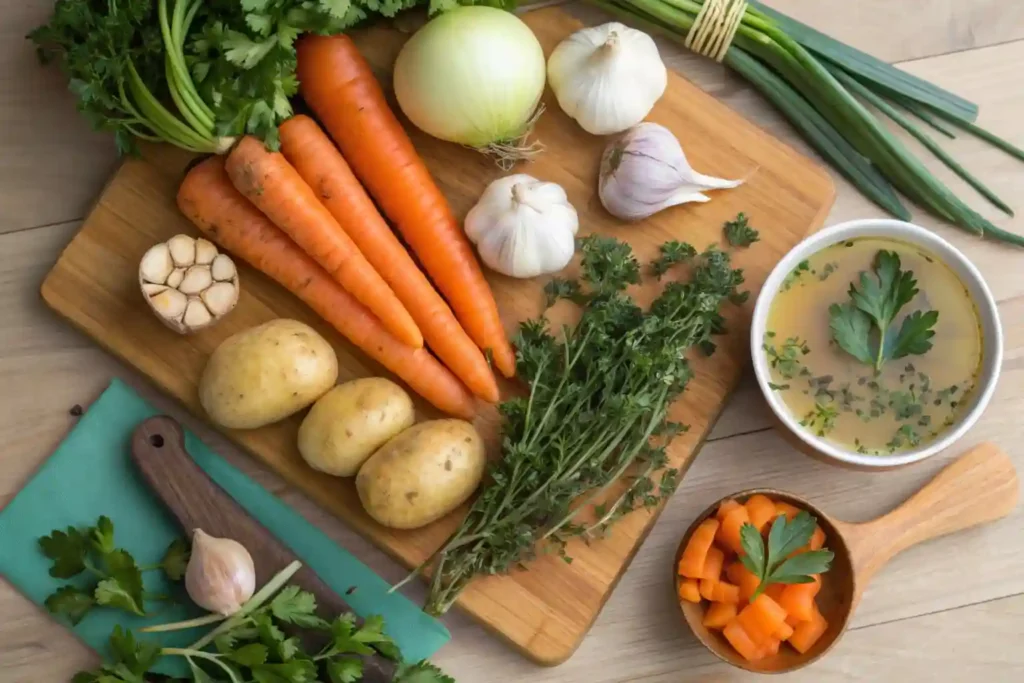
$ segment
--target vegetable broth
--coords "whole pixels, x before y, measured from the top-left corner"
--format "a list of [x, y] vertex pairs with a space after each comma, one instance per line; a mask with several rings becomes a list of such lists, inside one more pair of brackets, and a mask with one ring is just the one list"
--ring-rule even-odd
[[[768, 357], [773, 388], [803, 427], [843, 448], [870, 454], [890, 454], [909, 450], [930, 442], [957, 422], [970, 402], [982, 361], [983, 340], [977, 309], [963, 283], [943, 262], [914, 245], [886, 239], [862, 238], [829, 246], [801, 263], [788, 275], [771, 305], [763, 348]], [[905, 317], [918, 310], [938, 310], [931, 349], [922, 354], [890, 359], [878, 371], [844, 351], [834, 340], [830, 324], [829, 306], [848, 302], [851, 283], [860, 283], [860, 272], [871, 273], [878, 254], [882, 250], [898, 253], [904, 271], [912, 271], [920, 291], [897, 313], [892, 326], [898, 330]]]

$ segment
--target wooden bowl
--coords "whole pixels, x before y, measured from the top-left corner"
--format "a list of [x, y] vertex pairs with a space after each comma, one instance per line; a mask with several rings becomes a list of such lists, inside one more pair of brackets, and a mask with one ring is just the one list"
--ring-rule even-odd
[[835, 553], [831, 568], [824, 576], [816, 604], [829, 624], [826, 632], [807, 653], [802, 654], [784, 644], [777, 655], [751, 663], [738, 654], [718, 631], [703, 626], [704, 603], [680, 602], [682, 614], [697, 639], [721, 660], [747, 671], [770, 674], [790, 672], [808, 665], [825, 655], [839, 640], [873, 574], [899, 552], [917, 543], [1004, 517], [1016, 506], [1019, 488], [1015, 468], [1005, 453], [994, 444], [982, 444], [969, 451], [944, 469], [928, 484], [893, 511], [868, 523], [852, 524], [832, 519], [816, 506], [794, 494], [767, 488], [746, 490], [720, 499], [700, 514], [686, 531], [677, 549], [672, 568], [676, 601], [681, 578], [676, 572], [680, 557], [693, 532], [702, 521], [713, 516], [723, 500], [732, 499], [742, 502], [756, 493], [789, 503], [812, 514], [826, 535], [825, 547]]

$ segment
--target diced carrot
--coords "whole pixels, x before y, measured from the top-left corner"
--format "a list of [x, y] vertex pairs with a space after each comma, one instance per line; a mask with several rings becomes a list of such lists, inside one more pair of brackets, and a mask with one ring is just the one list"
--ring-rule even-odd
[[733, 510], [741, 506], [738, 502], [732, 499], [727, 499], [720, 504], [715, 517], [720, 521], [723, 520], [726, 515]]
[[828, 624], [815, 605], [811, 619], [796, 626], [793, 634], [788, 641], [796, 650], [802, 654], [808, 652], [827, 630]]
[[760, 645], [780, 630], [781, 625], [785, 624], [786, 612], [771, 598], [767, 595], [762, 593], [738, 614], [737, 619], [744, 629], [756, 643]]
[[699, 591], [702, 598], [710, 601], [714, 601], [716, 585], [720, 582], [716, 579], [702, 579], [698, 582], [699, 586]]
[[804, 622], [806, 620], [799, 619], [791, 614], [786, 618], [786, 624], [794, 628]]
[[739, 506], [728, 512], [717, 530], [716, 539], [720, 545], [737, 553], [742, 552], [742, 546], [740, 532], [741, 527], [750, 521], [747, 510], [744, 506]]
[[716, 547], [712, 546], [708, 551], [706, 556], [701, 578], [717, 581], [721, 579], [722, 570], [724, 563], [724, 555], [723, 551]]
[[810, 550], [814, 551], [819, 550], [824, 546], [826, 538], [824, 533], [820, 526], [816, 526], [809, 543]]
[[713, 602], [705, 613], [702, 623], [704, 626], [713, 629], [722, 629], [737, 616], [737, 605], [729, 603]]
[[761, 494], [755, 494], [748, 499], [745, 504], [751, 524], [757, 528], [758, 532], [763, 532], [766, 526], [778, 515], [775, 504], [771, 499]]
[[778, 654], [781, 642], [779, 638], [775, 637], [770, 637], [766, 642], [761, 645], [760, 651], [761, 659]]
[[720, 523], [714, 519], [706, 519], [695, 529], [683, 552], [678, 565], [678, 574], [685, 577], [697, 579], [701, 578], [707, 554], [713, 543]]
[[738, 604], [740, 600], [740, 594], [738, 586], [720, 581], [715, 584], [712, 594], [714, 601], [723, 603]]
[[723, 630], [723, 636], [741, 656], [748, 661], [756, 661], [761, 658], [760, 649], [759, 644], [754, 641], [737, 619], [735, 619], [726, 624]]
[[789, 639], [793, 635], [794, 631], [794, 627], [793, 627], [787, 623], [783, 623], [775, 633], [774, 636], [780, 640], [785, 641]]
[[740, 599], [744, 601], [748, 601], [759, 585], [760, 581], [757, 576], [748, 570], [741, 562], [737, 560], [728, 566], [726, 572], [726, 576], [731, 583], [738, 586]]
[[785, 515], [787, 520], [791, 520], [801, 511], [794, 506], [782, 501], [778, 501], [775, 503], [776, 509], [776, 516], [781, 515]]
[[683, 579], [678, 586], [678, 593], [680, 600], [686, 601], [694, 603], [699, 603], [701, 599], [697, 582], [695, 579]]
[[778, 602], [786, 586], [783, 584], [770, 584], [763, 592], [775, 601]]
[[815, 580], [813, 583], [796, 584], [786, 585], [780, 597], [776, 599], [780, 606], [800, 621], [811, 621], [814, 609], [814, 600], [821, 587], [821, 579], [819, 575], [813, 575]]

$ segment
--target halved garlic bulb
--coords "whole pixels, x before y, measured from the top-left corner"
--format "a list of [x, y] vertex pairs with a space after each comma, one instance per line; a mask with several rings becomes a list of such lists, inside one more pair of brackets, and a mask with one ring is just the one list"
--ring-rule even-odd
[[193, 238], [184, 234], [179, 234], [166, 241], [153, 246], [142, 257], [139, 268], [139, 281], [141, 292], [151, 308], [166, 325], [180, 334], [187, 334], [211, 325], [232, 310], [237, 303], [239, 292], [239, 282], [236, 267], [227, 255], [219, 253], [214, 244], [202, 238]]

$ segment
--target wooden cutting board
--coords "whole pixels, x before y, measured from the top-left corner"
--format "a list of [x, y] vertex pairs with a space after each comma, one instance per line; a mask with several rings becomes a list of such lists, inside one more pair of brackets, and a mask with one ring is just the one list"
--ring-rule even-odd
[[[287, 292], [249, 268], [241, 267], [242, 296], [237, 309], [217, 326], [185, 339], [168, 331], [147, 308], [137, 288], [137, 262], [149, 246], [180, 232], [197, 233], [175, 208], [174, 196], [190, 156], [163, 145], [147, 150], [146, 158], [126, 161], [108, 184], [94, 209], [42, 285], [42, 297], [57, 312], [195, 413], [202, 416], [195, 389], [206, 358], [227, 336], [276, 317], [294, 318], [315, 326], [335, 345], [343, 380], [387, 373], [331, 330]], [[536, 133], [547, 149], [532, 163], [516, 169], [563, 186], [580, 214], [581, 233], [597, 231], [630, 241], [643, 263], [655, 255], [660, 244], [669, 239], [686, 240], [701, 248], [722, 241], [722, 223], [744, 211], [761, 234], [761, 242], [734, 254], [753, 296], [782, 255], [823, 222], [834, 199], [834, 184], [824, 170], [748, 122], [673, 72], [666, 93], [648, 118], [667, 126], [678, 136], [693, 165], [703, 173], [748, 181], [738, 189], [714, 193], [713, 202], [669, 209], [639, 224], [623, 225], [604, 212], [595, 193], [599, 159], [607, 140], [588, 135], [559, 110], [550, 91]], [[526, 571], [475, 581], [460, 599], [461, 607], [535, 661], [550, 665], [566, 660], [577, 647], [653, 524], [656, 514], [637, 513], [621, 521], [609, 538], [589, 545], [571, 544], [572, 564], [550, 557], [539, 559]], [[407, 566], [416, 566], [442, 543], [459, 521], [461, 511], [418, 531], [392, 531], [375, 524], [362, 510], [351, 481], [318, 474], [303, 463], [294, 444], [301, 415], [259, 430], [227, 432], [231, 439]], [[670, 448], [672, 466], [688, 466], [749, 361], [748, 338], [753, 297], [746, 305], [726, 311], [730, 329], [713, 357], [694, 359], [695, 377], [670, 417], [691, 426]], [[413, 132], [413, 139], [459, 218], [465, 215], [487, 184], [504, 174], [486, 158], [472, 151]], [[491, 273], [489, 277], [508, 332], [541, 310], [543, 280], [517, 281]], [[524, 15], [547, 53], [580, 24], [556, 7]], [[356, 37], [360, 46], [384, 78], [405, 36], [386, 29], [372, 29]], [[482, 405], [476, 424], [497, 453], [498, 420], [494, 407]], [[421, 417], [435, 417], [434, 410], [420, 403]]]

